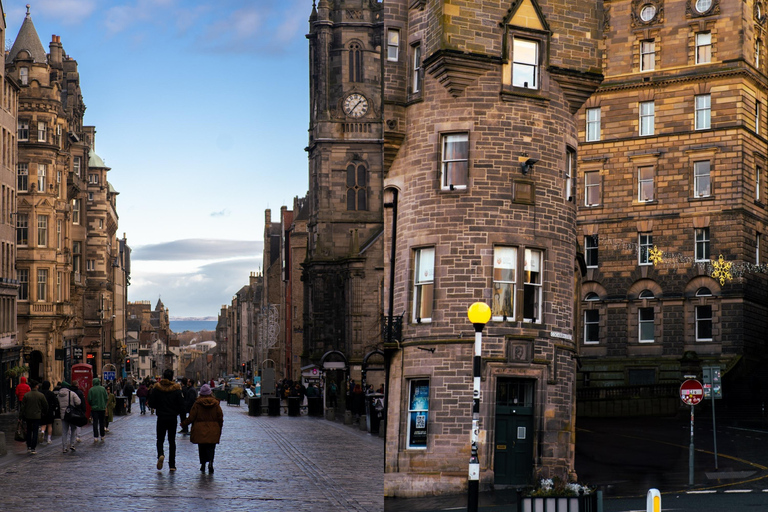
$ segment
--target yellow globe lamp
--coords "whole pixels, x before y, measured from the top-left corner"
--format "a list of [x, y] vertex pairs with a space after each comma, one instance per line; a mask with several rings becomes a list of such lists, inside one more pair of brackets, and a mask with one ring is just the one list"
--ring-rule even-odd
[[468, 317], [471, 323], [477, 327], [478, 324], [484, 326], [491, 318], [491, 309], [486, 303], [482, 302], [474, 302], [468, 309]]

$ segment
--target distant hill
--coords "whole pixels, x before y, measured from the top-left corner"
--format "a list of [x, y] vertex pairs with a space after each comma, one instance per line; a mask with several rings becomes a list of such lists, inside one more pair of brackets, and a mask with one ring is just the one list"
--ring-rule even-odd
[[205, 317], [170, 317], [170, 321], [178, 322], [185, 321], [216, 321], [219, 319], [214, 316], [209, 316]]

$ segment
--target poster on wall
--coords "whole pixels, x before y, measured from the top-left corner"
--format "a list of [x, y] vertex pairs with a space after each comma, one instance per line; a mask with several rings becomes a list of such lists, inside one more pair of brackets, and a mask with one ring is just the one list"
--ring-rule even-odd
[[411, 382], [410, 398], [409, 403], [409, 431], [408, 442], [409, 448], [427, 448], [427, 442], [428, 422], [429, 380], [418, 380]]

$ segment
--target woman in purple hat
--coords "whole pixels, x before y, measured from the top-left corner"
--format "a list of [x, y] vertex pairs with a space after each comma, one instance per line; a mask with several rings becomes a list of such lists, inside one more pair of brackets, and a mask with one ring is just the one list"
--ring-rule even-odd
[[199, 391], [199, 396], [192, 407], [187, 418], [180, 423], [182, 427], [192, 424], [190, 441], [198, 445], [200, 465], [200, 472], [205, 472], [205, 466], [208, 462], [208, 473], [214, 473], [213, 464], [216, 444], [220, 443], [223, 421], [223, 412], [217, 399], [213, 397], [209, 384], [204, 384]]

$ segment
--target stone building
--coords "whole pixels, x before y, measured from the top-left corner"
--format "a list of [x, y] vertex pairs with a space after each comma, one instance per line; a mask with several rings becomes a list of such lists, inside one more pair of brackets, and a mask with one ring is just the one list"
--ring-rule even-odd
[[[116, 239], [117, 221], [115, 193], [107, 181], [107, 168], [93, 152], [95, 128], [82, 125], [85, 107], [81, 93], [77, 63], [65, 53], [59, 36], [53, 35], [46, 54], [28, 11], [13, 45], [6, 57], [5, 71], [19, 87], [17, 187], [18, 191], [16, 220], [17, 248], [16, 268], [19, 283], [18, 328], [23, 360], [28, 364], [30, 377], [55, 381], [67, 377], [72, 364], [82, 362], [93, 364], [95, 372], [100, 373], [104, 364], [122, 356], [125, 351], [125, 322], [116, 322], [111, 316], [123, 315], [129, 267], [128, 247]], [[99, 179], [98, 183], [85, 181]]]
[[[17, 158], [16, 132], [19, 88], [13, 79], [7, 77], [3, 67], [0, 71], [0, 82], [2, 86], [2, 96], [0, 96], [0, 131], [2, 135], [0, 142], [0, 326], [0, 375], [6, 376], [6, 371], [19, 365], [20, 359], [20, 348], [18, 344], [16, 311], [17, 307], [18, 285], [15, 267], [16, 253], [16, 234], [15, 221], [17, 186], [16, 168]], [[9, 380], [3, 377], [0, 381], [0, 411], [5, 412], [14, 404], [6, 399], [12, 395], [9, 386]], [[0, 2], [0, 49], [5, 55], [6, 26], [4, 10]]]
[[492, 316], [483, 333], [478, 443], [481, 488], [529, 483], [535, 476], [569, 478], [574, 470], [574, 392], [577, 362], [574, 311], [581, 273], [578, 263], [574, 172], [579, 138], [574, 115], [600, 82], [600, 2], [516, 0], [473, 2], [460, 1], [392, 0], [383, 4], [384, 37], [381, 42], [384, 74], [383, 99], [386, 208], [384, 216], [386, 252], [390, 256], [385, 269], [395, 286], [383, 292], [394, 299], [386, 314], [402, 321], [402, 331], [387, 339], [391, 355], [387, 418], [384, 492], [386, 496], [418, 496], [458, 492], [467, 486], [473, 402], [473, 327], [466, 316], [469, 305], [480, 300], [491, 307]]
[[382, 174], [382, 68], [381, 64], [382, 4], [374, 0], [320, 0], [313, 9], [310, 19], [309, 43], [310, 59], [310, 119], [308, 151], [309, 179], [307, 230], [308, 234], [307, 257], [303, 265], [305, 307], [303, 340], [307, 363], [326, 365], [332, 363], [335, 375], [331, 376], [344, 391], [348, 376], [359, 382], [364, 359], [381, 346], [382, 279], [383, 275]]
[[[768, 85], [766, 1], [760, 0], [614, 0], [606, 2], [602, 85], [579, 112], [578, 235], [585, 253], [587, 272], [581, 295], [579, 414], [650, 414], [675, 412], [680, 402], [675, 396], [684, 375], [701, 376], [702, 365], [721, 368], [725, 402], [746, 414], [750, 403], [758, 408], [768, 392], [765, 368], [765, 333], [768, 328], [768, 260], [762, 247], [768, 227], [768, 164], [766, 160]], [[624, 387], [612, 403], [600, 398], [599, 387]], [[730, 277], [720, 280], [716, 272], [720, 257], [731, 266]], [[629, 402], [646, 407], [625, 408]]]

